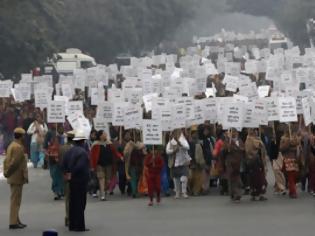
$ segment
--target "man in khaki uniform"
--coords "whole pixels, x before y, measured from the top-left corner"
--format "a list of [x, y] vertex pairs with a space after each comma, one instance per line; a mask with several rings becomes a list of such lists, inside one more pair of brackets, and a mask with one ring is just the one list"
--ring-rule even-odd
[[24, 184], [28, 183], [27, 159], [24, 153], [23, 140], [24, 140], [25, 130], [21, 128], [16, 128], [14, 131], [14, 136], [15, 140], [10, 144], [7, 150], [7, 154], [4, 163], [4, 175], [7, 179], [7, 181], [10, 186], [11, 191], [10, 206], [10, 222], [9, 229], [21, 229], [26, 227], [26, 225], [22, 224], [19, 218], [19, 213], [22, 197], [22, 190]]

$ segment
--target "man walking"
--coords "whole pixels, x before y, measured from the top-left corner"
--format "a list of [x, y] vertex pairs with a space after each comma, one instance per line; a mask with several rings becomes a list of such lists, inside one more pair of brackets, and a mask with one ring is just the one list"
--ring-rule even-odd
[[11, 191], [10, 206], [10, 222], [9, 229], [21, 229], [26, 227], [26, 225], [22, 224], [19, 217], [19, 213], [22, 197], [22, 190], [24, 184], [28, 183], [27, 159], [24, 153], [23, 141], [24, 141], [25, 130], [21, 128], [16, 128], [14, 131], [14, 140], [9, 146], [7, 150], [7, 154], [4, 163], [4, 175], [7, 179], [7, 181], [10, 186]]

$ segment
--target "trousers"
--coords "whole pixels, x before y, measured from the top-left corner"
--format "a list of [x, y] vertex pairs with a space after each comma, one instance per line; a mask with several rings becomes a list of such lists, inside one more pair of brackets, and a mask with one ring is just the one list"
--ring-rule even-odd
[[289, 194], [291, 196], [296, 197], [297, 195], [296, 183], [297, 175], [298, 174], [297, 171], [287, 171], [288, 182]]
[[19, 212], [21, 204], [22, 198], [22, 193], [23, 185], [10, 185], [11, 192], [10, 203], [10, 225], [15, 225], [19, 223], [20, 223], [19, 216]]
[[148, 194], [151, 200], [153, 199], [154, 193], [156, 193], [158, 198], [160, 197], [161, 187], [161, 177], [158, 173], [158, 175], [149, 174], [147, 177], [148, 189]]
[[85, 216], [84, 214], [86, 206], [87, 194], [87, 183], [81, 183], [71, 182], [70, 180], [70, 189], [69, 210], [69, 230], [72, 231], [84, 231], [85, 229]]

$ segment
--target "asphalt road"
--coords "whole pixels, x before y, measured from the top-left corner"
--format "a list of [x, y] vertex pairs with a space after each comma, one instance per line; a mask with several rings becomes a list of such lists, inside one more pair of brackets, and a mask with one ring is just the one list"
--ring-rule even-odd
[[[117, 193], [106, 202], [102, 202], [89, 198], [86, 213], [86, 225], [92, 230], [81, 235], [130, 236], [187, 236], [198, 235], [229, 236], [245, 236], [249, 235], [262, 236], [274, 235], [279, 236], [314, 236], [315, 211], [314, 204], [315, 199], [306, 193], [301, 193], [298, 200], [292, 200], [287, 197], [273, 195], [269, 188], [268, 202], [251, 202], [248, 196], [245, 196], [240, 204], [232, 204], [228, 197], [221, 197], [214, 189], [209, 196], [177, 200], [170, 198], [163, 198], [161, 206], [147, 207], [147, 198], [133, 199], [122, 197]], [[29, 226], [25, 230], [13, 231], [8, 231], [9, 203], [9, 188], [4, 179], [0, 181], [0, 236], [8, 235], [39, 236], [44, 229], [56, 229], [60, 235], [77, 235], [68, 231], [63, 225], [64, 221], [64, 205], [62, 201], [53, 201], [53, 196], [50, 190], [50, 179], [48, 171], [30, 169], [30, 184], [25, 186], [21, 213], [21, 220]]]

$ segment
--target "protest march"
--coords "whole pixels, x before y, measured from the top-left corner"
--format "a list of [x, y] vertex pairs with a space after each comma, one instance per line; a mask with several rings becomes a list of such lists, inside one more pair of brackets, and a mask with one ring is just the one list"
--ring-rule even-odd
[[[271, 191], [284, 198], [297, 199], [301, 191], [310, 193], [310, 197], [315, 195], [315, 49], [290, 46], [270, 48], [268, 31], [244, 34], [224, 31], [212, 37], [194, 38], [192, 45], [173, 54], [165, 53], [143, 57], [131, 57], [128, 65], [113, 64], [73, 70], [71, 74], [59, 74], [57, 79], [50, 75], [21, 74], [19, 83], [8, 79], [0, 81], [1, 121], [0, 151], [9, 157], [17, 147], [10, 144], [15, 139], [24, 145], [27, 158], [35, 169], [40, 168], [48, 169], [51, 177], [53, 200], [66, 200], [65, 224], [71, 231], [85, 231], [85, 226], [78, 222], [82, 219], [82, 207], [86, 202], [86, 191], [93, 198], [110, 202], [112, 194], [121, 194], [131, 198], [148, 197], [148, 206], [160, 205], [162, 196], [178, 199], [211, 195], [211, 189], [219, 189], [220, 194], [228, 196], [233, 203], [241, 203], [246, 200], [267, 202], [266, 192]], [[8, 181], [14, 181], [13, 166], [6, 157], [4, 167], [4, 174]], [[24, 227], [17, 217], [11, 216], [9, 225], [12, 229]], [[268, 182], [266, 177], [269, 168], [274, 180]], [[28, 181], [26, 174], [23, 183]]]

